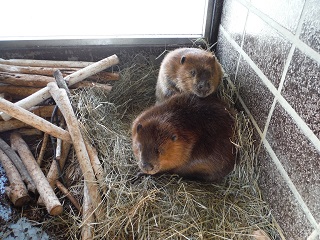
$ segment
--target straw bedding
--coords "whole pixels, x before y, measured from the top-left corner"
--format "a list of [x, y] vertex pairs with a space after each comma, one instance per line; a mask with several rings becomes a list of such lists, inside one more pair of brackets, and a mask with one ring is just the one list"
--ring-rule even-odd
[[[127, 66], [121, 72], [121, 79], [114, 86], [110, 94], [94, 88], [85, 90], [80, 90], [71, 98], [77, 109], [77, 116], [81, 123], [83, 133], [88, 137], [97, 149], [105, 171], [105, 182], [101, 183], [107, 186], [107, 192], [103, 199], [102, 205], [105, 212], [103, 222], [94, 223], [93, 227], [96, 239], [252, 239], [252, 232], [261, 228], [273, 239], [279, 239], [278, 226], [274, 221], [266, 203], [262, 200], [257, 181], [255, 150], [252, 136], [253, 130], [248, 119], [242, 112], [238, 113], [236, 118], [235, 141], [239, 163], [232, 172], [220, 184], [211, 184], [188, 181], [175, 176], [163, 175], [159, 177], [148, 176], [132, 182], [138, 171], [138, 167], [133, 156], [131, 145], [131, 122], [142, 110], [155, 103], [155, 87], [158, 69], [147, 57], [137, 55], [128, 60]], [[72, 207], [67, 207], [65, 213], [59, 218], [51, 218], [45, 223], [45, 228], [51, 229], [55, 226], [64, 230], [55, 235], [64, 239], [79, 239], [80, 231], [81, 216], [74, 212]], [[71, 155], [71, 163], [66, 171], [72, 179], [72, 191], [77, 195], [81, 201], [82, 183], [81, 175], [77, 168], [75, 156]], [[219, 96], [233, 106], [236, 99], [235, 91], [224, 81], [219, 90]]]

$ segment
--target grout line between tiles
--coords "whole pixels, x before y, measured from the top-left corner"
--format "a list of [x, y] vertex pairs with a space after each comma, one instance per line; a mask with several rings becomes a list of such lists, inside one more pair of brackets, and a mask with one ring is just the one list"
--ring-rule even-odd
[[276, 166], [282, 177], [285, 181], [293, 194], [295, 198], [298, 202], [300, 206], [305, 214], [307, 218], [314, 228], [320, 233], [320, 227], [313, 216], [311, 212], [293, 183], [282, 165], [280, 161], [274, 152], [268, 141], [265, 139], [263, 139], [263, 143], [271, 158]]
[[224, 36], [229, 42], [240, 54], [260, 78], [266, 86], [276, 98], [281, 105], [285, 110], [292, 118], [295, 122], [296, 124], [310, 141], [314, 146], [319, 153], [320, 153], [320, 141], [317, 137], [304, 121], [291, 106], [274, 86], [271, 82], [250, 58], [240, 47], [231, 37], [221, 25], [220, 28], [221, 32]]
[[[278, 89], [278, 92], [281, 93], [282, 88], [284, 84], [285, 79], [292, 59], [295, 48], [295, 46], [293, 43], [288, 54], [285, 64], [280, 81]], [[275, 97], [269, 112], [264, 129], [262, 137], [264, 139], [266, 136], [272, 116], [277, 101], [277, 97]]]
[[[250, 11], [258, 16], [269, 25], [277, 31], [297, 47], [301, 51], [313, 59], [318, 62], [320, 62], [320, 54], [309, 46], [299, 39], [299, 35], [295, 35], [289, 31], [289, 30], [284, 27], [256, 8], [249, 2], [245, 0], [236, 0], [240, 3]], [[303, 15], [306, 13], [302, 12], [300, 18], [304, 17]], [[299, 33], [300, 35], [301, 28], [300, 26], [300, 30]], [[301, 25], [302, 27], [302, 22]]]
[[227, 79], [228, 83], [229, 83], [236, 93], [237, 97], [245, 111], [253, 124], [257, 131], [261, 138], [262, 135], [262, 132], [259, 127], [257, 123], [253, 117], [249, 110], [245, 104], [238, 91], [234, 84], [230, 79], [229, 76]]
[[[261, 131], [255, 120], [251, 114], [249, 110], [243, 101], [237, 90], [237, 89], [234, 84], [230, 79], [231, 78], [227, 78], [228, 82], [235, 91], [240, 102], [245, 111], [246, 112], [261, 138], [263, 138], [261, 140], [263, 144], [268, 152], [272, 160], [276, 166], [282, 177], [287, 184], [301, 208], [305, 214], [307, 218], [312, 225], [313, 228], [315, 228], [315, 231], [311, 234], [307, 240], [312, 240], [318, 235], [318, 231], [320, 234], [320, 224], [318, 225], [316, 221], [311, 212], [293, 183], [287, 173], [282, 164], [274, 152], [268, 141], [265, 139], [264, 135]], [[273, 104], [274, 105], [275, 105], [277, 101], [275, 97]], [[274, 108], [274, 106], [271, 107]]]

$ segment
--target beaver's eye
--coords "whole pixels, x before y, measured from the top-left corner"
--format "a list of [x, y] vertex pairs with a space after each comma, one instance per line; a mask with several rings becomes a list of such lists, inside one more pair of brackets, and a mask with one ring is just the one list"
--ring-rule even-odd
[[139, 123], [137, 127], [137, 131], [138, 133], [140, 129], [141, 131], [142, 126], [143, 125]]
[[185, 62], [186, 58], [185, 56], [182, 56], [180, 60], [180, 63], [183, 64]]
[[190, 73], [194, 78], [196, 74], [196, 71], [195, 70], [191, 70]]
[[173, 141], [176, 141], [178, 137], [176, 136], [178, 135], [173, 134], [171, 137], [172, 142]]

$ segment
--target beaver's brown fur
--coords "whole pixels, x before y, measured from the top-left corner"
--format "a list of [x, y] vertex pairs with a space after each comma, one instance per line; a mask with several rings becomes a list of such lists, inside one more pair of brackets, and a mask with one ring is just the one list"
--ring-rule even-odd
[[226, 175], [234, 168], [235, 160], [234, 154], [235, 150], [232, 142], [234, 123], [235, 125], [234, 117], [230, 110], [213, 94], [205, 98], [200, 98], [192, 94], [178, 94], [165, 101], [146, 110], [135, 119], [132, 126], [133, 151], [138, 161], [138, 164], [142, 172], [148, 174], [167, 173], [177, 174], [183, 177], [207, 181], [215, 181], [221, 179]]
[[157, 103], [161, 102], [171, 96], [178, 93], [193, 93], [200, 97], [205, 97], [216, 91], [216, 90], [222, 79], [222, 68], [218, 61], [212, 52], [207, 51], [197, 48], [178, 48], [168, 53], [163, 60], [160, 67], [156, 88], [156, 93]]

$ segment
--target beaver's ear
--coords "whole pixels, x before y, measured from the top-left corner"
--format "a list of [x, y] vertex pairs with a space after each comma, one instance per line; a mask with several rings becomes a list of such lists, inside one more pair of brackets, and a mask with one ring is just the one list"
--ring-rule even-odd
[[185, 56], [182, 56], [180, 60], [180, 63], [183, 64], [185, 62], [186, 58]]
[[171, 137], [172, 142], [173, 141], [176, 141], [178, 138], [179, 137], [175, 134], [174, 133]]
[[138, 133], [142, 128], [142, 124], [140, 122], [137, 126], [136, 130], [137, 130]]

